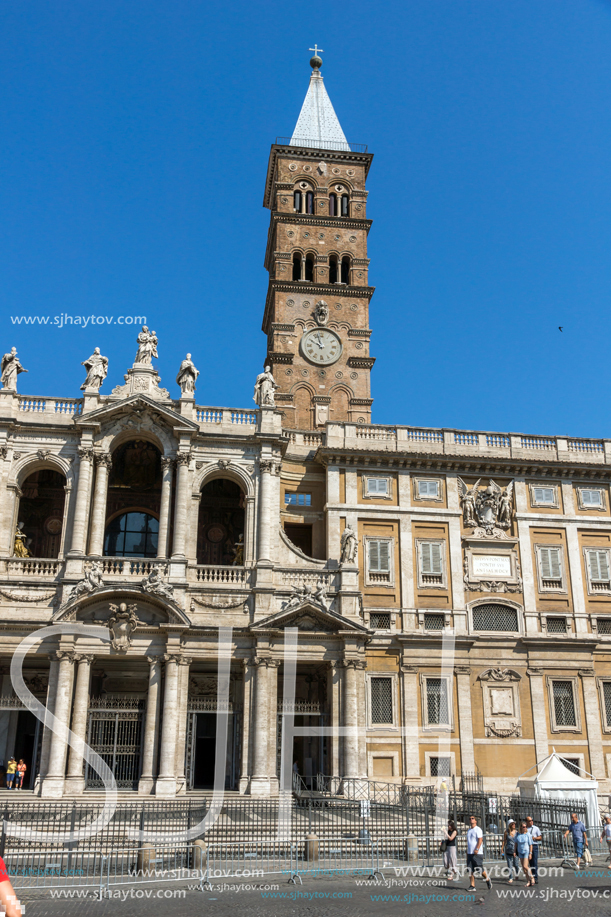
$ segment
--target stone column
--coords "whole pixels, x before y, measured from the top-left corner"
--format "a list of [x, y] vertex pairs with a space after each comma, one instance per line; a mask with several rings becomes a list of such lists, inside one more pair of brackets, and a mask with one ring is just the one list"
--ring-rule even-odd
[[178, 715], [175, 770], [178, 786], [178, 792], [186, 793], [185, 755], [186, 751], [186, 740], [188, 709], [189, 677], [190, 666], [193, 660], [187, 656], [181, 656], [179, 662], [179, 692], [177, 709]]
[[[469, 665], [457, 665], [455, 669], [457, 684], [458, 716], [459, 726], [461, 773], [467, 772], [475, 773], [471, 695], [470, 675], [471, 671]], [[447, 701], [451, 704], [452, 686], [450, 682], [449, 688], [450, 696]]]
[[180, 453], [176, 456], [177, 472], [177, 480], [174, 523], [173, 556], [181, 558], [185, 557], [187, 519], [187, 509], [189, 474], [190, 453]]
[[146, 656], [149, 666], [149, 674], [146, 713], [144, 731], [142, 771], [138, 786], [138, 793], [142, 795], [149, 795], [153, 793], [157, 768], [157, 759], [161, 694], [160, 688], [162, 668], [160, 658], [156, 656]]
[[251, 772], [250, 767], [251, 756], [250, 751], [251, 721], [254, 708], [254, 696], [255, 668], [251, 660], [245, 659], [243, 663], [243, 698], [242, 721], [241, 764], [239, 787], [240, 794], [246, 794], [249, 789]]
[[90, 498], [92, 465], [93, 461], [93, 450], [88, 447], [79, 447], [78, 452], [80, 458], [76, 499], [72, 531], [72, 537], [70, 554], [85, 554], [85, 549]]
[[269, 701], [268, 705], [269, 715], [268, 750], [268, 766], [267, 770], [270, 780], [270, 790], [272, 794], [279, 792], [279, 781], [277, 763], [278, 701], [278, 671], [281, 660], [269, 659], [268, 682], [267, 688]]
[[341, 669], [336, 662], [332, 662], [329, 667], [328, 678], [328, 696], [330, 700], [330, 724], [334, 733], [328, 737], [327, 744], [330, 772], [330, 776], [341, 776], [342, 772], [341, 757], [341, 745], [339, 733], [341, 708]]
[[268, 760], [269, 700], [268, 677], [269, 658], [256, 657], [253, 661], [253, 665], [256, 666], [256, 694], [254, 712], [253, 735], [253, 775], [251, 779], [251, 796], [269, 796], [270, 790], [270, 781], [268, 771]]
[[[72, 731], [85, 742], [87, 738], [87, 723], [89, 703], [89, 690], [91, 665], [95, 657], [92, 655], [76, 653], [75, 658], [77, 665], [76, 685], [74, 696], [72, 719]], [[82, 753], [71, 746], [69, 753], [67, 778], [65, 784], [65, 791], [74, 794], [82, 794], [85, 787], [85, 782], [83, 766], [84, 762]]]
[[18, 518], [19, 502], [23, 494], [18, 484], [7, 484], [2, 508], [3, 522], [1, 529], [2, 533], [0, 542], [2, 554], [12, 556], [14, 549], [14, 535]]
[[271, 498], [272, 492], [272, 476], [276, 471], [276, 462], [269, 460], [261, 460], [259, 464], [260, 470], [259, 507], [259, 540], [258, 560], [266, 564], [271, 564], [271, 548], [272, 514]]
[[160, 505], [158, 547], [157, 558], [167, 558], [169, 547], [168, 543], [169, 539], [171, 494], [174, 463], [173, 459], [164, 455], [161, 459], [162, 473], [162, 479]]
[[420, 777], [419, 733], [418, 724], [418, 702], [419, 698], [417, 669], [416, 665], [402, 664], [400, 668], [401, 674], [401, 694], [402, 710], [401, 720], [403, 727], [402, 745], [403, 749], [403, 777], [408, 778]]
[[543, 761], [549, 754], [549, 746], [547, 726], [545, 690], [543, 680], [543, 671], [540, 667], [530, 666], [527, 672], [530, 682], [533, 728], [535, 744], [535, 755], [536, 763]]
[[[42, 740], [39, 767], [39, 772], [36, 778], [34, 792], [40, 792], [41, 783], [46, 776], [48, 771], [51, 742], [53, 734], [47, 724], [43, 726], [43, 736]], [[49, 658], [50, 662], [46, 706], [47, 709], [52, 715], [54, 712], [59, 669], [59, 661], [55, 653], [50, 653]]]
[[255, 500], [254, 496], [246, 496], [245, 501], [246, 506], [245, 513], [245, 531], [244, 535], [245, 549], [245, 566], [251, 566], [255, 560], [255, 547], [256, 541], [255, 534], [256, 528], [255, 505]]
[[603, 750], [600, 709], [594, 669], [582, 669], [578, 671], [582, 681], [585, 717], [587, 730], [590, 765], [589, 771], [599, 780], [605, 780], [605, 764]]
[[180, 655], [166, 654], [162, 658], [165, 663], [165, 681], [163, 707], [162, 732], [159, 775], [157, 779], [155, 791], [157, 796], [175, 796], [177, 785], [175, 769], [177, 729], [178, 683], [178, 675]]
[[[67, 734], [64, 729], [59, 732], [53, 732], [49, 761], [48, 773], [42, 785], [41, 796], [57, 798], [63, 796], [65, 777], [65, 770], [67, 747]], [[56, 655], [59, 662], [59, 670], [54, 714], [67, 729], [70, 719], [70, 710], [74, 677], [74, 651], [59, 650]]]
[[89, 555], [103, 556], [108, 486], [109, 470], [112, 464], [112, 458], [110, 454], [104, 453], [95, 455], [96, 471], [93, 504], [91, 530], [89, 550]]
[[[359, 723], [357, 696], [357, 660], [345, 660], [343, 672], [343, 727], [357, 727]], [[344, 736], [344, 777], [358, 777], [359, 753], [359, 738], [356, 733]]]

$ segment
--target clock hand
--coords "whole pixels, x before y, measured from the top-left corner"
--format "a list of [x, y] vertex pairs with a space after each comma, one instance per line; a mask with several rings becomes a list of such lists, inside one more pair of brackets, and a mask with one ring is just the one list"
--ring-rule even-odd
[[324, 345], [321, 341], [320, 337], [320, 333], [317, 333], [316, 338], [320, 349], [324, 349]]

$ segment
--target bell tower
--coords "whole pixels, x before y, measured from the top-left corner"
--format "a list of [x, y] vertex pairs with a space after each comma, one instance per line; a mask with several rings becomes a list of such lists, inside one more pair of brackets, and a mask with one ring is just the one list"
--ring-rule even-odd
[[322, 80], [320, 52], [315, 46], [309, 87], [292, 138], [278, 138], [271, 148], [263, 203], [271, 212], [265, 264], [270, 276], [262, 328], [268, 339], [266, 363], [270, 364], [277, 384], [276, 405], [284, 414], [283, 427], [306, 430], [323, 426], [327, 420], [371, 423], [370, 371], [375, 361], [369, 354], [369, 303], [375, 289], [368, 285], [367, 237], [372, 222], [366, 218], [366, 180], [373, 155], [367, 152], [367, 147], [347, 142]]

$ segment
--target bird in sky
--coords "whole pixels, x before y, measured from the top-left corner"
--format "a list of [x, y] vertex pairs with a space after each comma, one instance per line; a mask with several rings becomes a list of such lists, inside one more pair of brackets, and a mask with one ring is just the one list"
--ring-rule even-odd
[[563, 332], [563, 327], [561, 326], [557, 326], [559, 327], [559, 331]]

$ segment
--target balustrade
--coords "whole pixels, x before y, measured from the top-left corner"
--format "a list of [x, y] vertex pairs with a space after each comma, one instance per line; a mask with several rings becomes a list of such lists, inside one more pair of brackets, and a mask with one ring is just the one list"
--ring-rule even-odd
[[220, 566], [197, 565], [189, 567], [190, 574], [195, 576], [196, 582], [201, 583], [237, 585], [241, 586], [247, 584], [249, 572], [246, 568], [237, 566]]
[[123, 577], [142, 577], [148, 575], [154, 567], [156, 561], [142, 558], [104, 557], [102, 560], [102, 575], [118, 576]]
[[256, 425], [257, 419], [257, 411], [196, 406], [196, 413], [197, 421], [201, 423], [226, 424], [244, 426], [250, 427]]
[[56, 559], [28, 558], [12, 558], [7, 561], [7, 571], [9, 575], [20, 577], [36, 577], [53, 578], [57, 576], [63, 563]]

